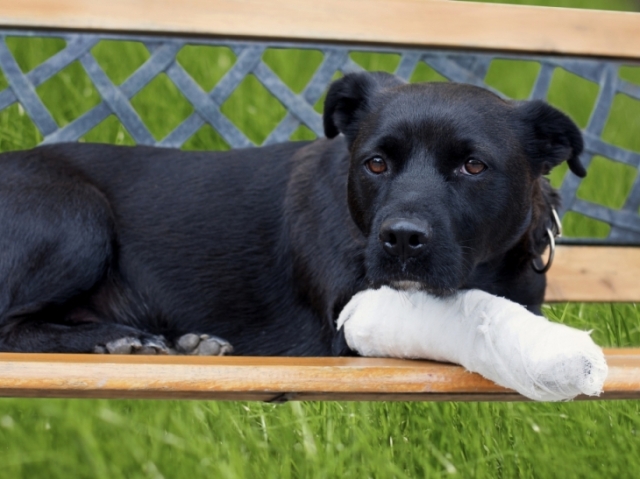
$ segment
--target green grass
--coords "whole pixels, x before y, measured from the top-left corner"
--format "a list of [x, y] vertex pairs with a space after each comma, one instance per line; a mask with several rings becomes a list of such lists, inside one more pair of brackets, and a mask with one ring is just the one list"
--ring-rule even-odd
[[[182, 478], [186, 477], [255, 478], [350, 477], [393, 478], [457, 476], [494, 478], [529, 477], [637, 477], [640, 473], [639, 439], [640, 405], [636, 401], [574, 402], [559, 404], [502, 403], [295, 403], [280, 405], [235, 402], [2, 399], [0, 403], [0, 478]], [[562, 304], [545, 307], [545, 314], [554, 320], [592, 331], [595, 341], [604, 346], [640, 346], [640, 307], [630, 304], [614, 305]], [[286, 112], [251, 76], [221, 108], [252, 141], [261, 142]], [[76, 63], [36, 89], [60, 126], [68, 123], [100, 101], [94, 87]], [[167, 135], [192, 109], [166, 77], [161, 77], [134, 97], [133, 104], [156, 139]], [[579, 197], [619, 209], [636, 172], [599, 156], [590, 166], [590, 175], [578, 191]], [[559, 69], [553, 79], [549, 101], [585, 126], [594, 102], [598, 87]], [[204, 89], [210, 89], [235, 62], [235, 55], [227, 48], [186, 46], [177, 57], [180, 63]], [[93, 54], [114, 83], [121, 84], [150, 54], [140, 43], [104, 42], [93, 48]], [[267, 50], [264, 60], [295, 91], [300, 92], [321, 61], [319, 52]], [[491, 65], [486, 82], [513, 98], [527, 98], [539, 67], [536, 63], [498, 60]], [[604, 132], [606, 140], [639, 151], [640, 104], [624, 96], [617, 100]], [[43, 138], [18, 104], [0, 113], [0, 152], [35, 146]], [[7, 42], [25, 73], [65, 46], [63, 40], [11, 38]], [[115, 117], [110, 117], [84, 136], [83, 141], [132, 144], [131, 136]], [[569, 235], [606, 236], [607, 226], [574, 214], [564, 220]], [[228, 149], [228, 145], [207, 125], [186, 142], [185, 149]], [[351, 58], [365, 68], [392, 71], [399, 61], [398, 56], [353, 52]], [[593, 2], [564, 1], [561, 5], [634, 9], [638, 1]], [[416, 70], [411, 81], [443, 81], [442, 77], [423, 63]], [[624, 79], [640, 84], [640, 68], [628, 65], [619, 72]], [[568, 171], [559, 167], [550, 177], [556, 187]], [[301, 128], [292, 135], [293, 139], [313, 138], [309, 129]], [[0, 72], [0, 90], [8, 85]], [[551, 4], [555, 2], [530, 1], [516, 3]]]
[[640, 404], [632, 401], [553, 404], [504, 403], [294, 403], [283, 405], [179, 401], [31, 400], [3, 399], [0, 408], [0, 444], [3, 460], [2, 476], [14, 478], [54, 477], [119, 478], [195, 477], [232, 478], [366, 477], [379, 478], [442, 477], [457, 473], [457, 477], [561, 477], [565, 478], [596, 477], [637, 478]]

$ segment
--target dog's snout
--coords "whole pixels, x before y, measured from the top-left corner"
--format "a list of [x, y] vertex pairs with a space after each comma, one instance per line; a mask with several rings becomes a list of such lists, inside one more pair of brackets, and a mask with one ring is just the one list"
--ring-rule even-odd
[[425, 221], [414, 219], [397, 218], [387, 220], [382, 223], [379, 237], [384, 250], [388, 253], [394, 256], [398, 256], [403, 262], [410, 258], [420, 254], [428, 242], [431, 235], [431, 226]]

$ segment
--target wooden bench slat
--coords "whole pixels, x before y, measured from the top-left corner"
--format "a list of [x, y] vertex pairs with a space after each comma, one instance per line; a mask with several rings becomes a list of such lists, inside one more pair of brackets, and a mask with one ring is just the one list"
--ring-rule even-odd
[[640, 248], [636, 247], [565, 246], [558, 246], [556, 256], [552, 267], [549, 271], [545, 300], [549, 302], [571, 301], [590, 302], [640, 302]]
[[[0, 396], [29, 397], [127, 398], [253, 400], [268, 401], [293, 400], [425, 400], [435, 401], [524, 400], [524, 398], [458, 366], [427, 361], [363, 358], [182, 357], [35, 354], [1, 353], [0, 358]], [[608, 349], [606, 353], [610, 371], [602, 399], [640, 398], [640, 349]]]
[[[458, 366], [424, 361], [364, 358], [323, 358], [221, 357], [72, 355], [1, 353], [0, 358], [0, 396], [39, 397], [257, 400], [263, 401], [298, 400], [419, 400], [443, 401], [523, 400], [524, 398]], [[640, 248], [610, 247], [561, 246], [556, 253], [556, 259], [549, 278], [548, 299], [556, 301], [636, 301], [640, 299]], [[640, 398], [640, 349], [610, 349], [606, 351], [610, 371], [603, 398], [610, 399]]]
[[0, 0], [0, 25], [11, 27], [192, 34], [308, 41], [333, 41], [393, 45], [411, 45], [551, 53], [621, 58], [638, 58], [640, 50], [640, 14], [618, 12], [442, 1], [434, 0], [272, 0], [267, 2], [263, 0], [155, 0], [151, 3], [146, 0]]

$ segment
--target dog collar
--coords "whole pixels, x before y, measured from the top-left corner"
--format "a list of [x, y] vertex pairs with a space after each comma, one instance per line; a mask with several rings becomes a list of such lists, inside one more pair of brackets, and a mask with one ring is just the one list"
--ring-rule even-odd
[[549, 241], [550, 251], [547, 262], [541, 268], [536, 264], [537, 258], [533, 259], [531, 264], [533, 269], [536, 273], [543, 274], [547, 272], [552, 265], [555, 253], [556, 239], [562, 236], [562, 224], [555, 208], [552, 205], [551, 210], [551, 227], [547, 227], [546, 230]]

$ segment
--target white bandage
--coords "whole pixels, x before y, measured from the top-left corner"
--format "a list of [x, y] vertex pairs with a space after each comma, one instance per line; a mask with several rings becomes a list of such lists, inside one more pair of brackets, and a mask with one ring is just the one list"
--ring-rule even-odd
[[532, 399], [548, 401], [568, 400], [580, 394], [597, 395], [601, 393], [608, 369], [602, 350], [592, 340], [589, 333], [547, 320], [508, 300], [477, 290], [462, 291], [449, 298], [438, 298], [420, 291], [399, 291], [386, 287], [375, 290], [366, 290], [355, 295], [342, 311], [338, 320], [338, 328], [344, 328], [345, 338], [350, 348], [364, 356], [430, 359], [460, 364], [470, 371], [476, 372], [502, 386], [513, 389]]

